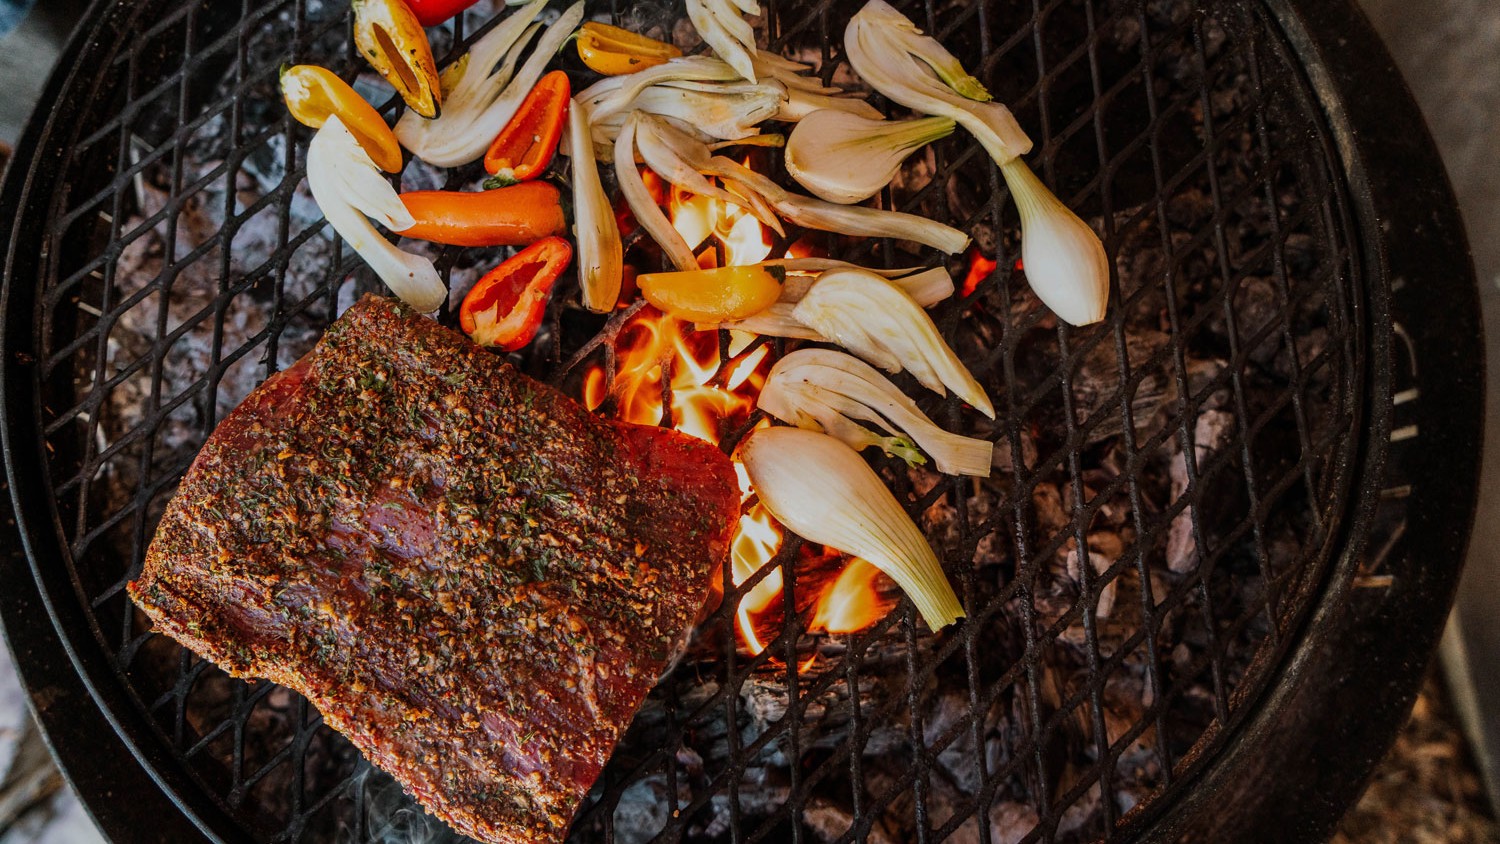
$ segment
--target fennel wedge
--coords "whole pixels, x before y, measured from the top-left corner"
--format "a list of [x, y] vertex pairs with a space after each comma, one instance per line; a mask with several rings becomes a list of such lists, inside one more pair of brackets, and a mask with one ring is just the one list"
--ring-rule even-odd
[[337, 116], [331, 115], [313, 137], [307, 156], [307, 175], [310, 191], [331, 226], [369, 265], [394, 294], [420, 312], [429, 314], [442, 305], [448, 291], [430, 259], [398, 249], [376, 230], [368, 218], [373, 218], [392, 231], [408, 230], [416, 221], [364, 148]]
[[884, 0], [870, 0], [850, 20], [845, 31], [845, 48], [851, 65], [857, 74], [888, 99], [922, 113], [952, 118], [975, 136], [998, 164], [1030, 151], [1032, 143], [1007, 107], [994, 101], [980, 83], [963, 69], [955, 56]]
[[793, 318], [889, 373], [906, 369], [924, 386], [943, 396], [950, 390], [989, 418], [995, 418], [994, 406], [983, 388], [947, 345], [934, 323], [918, 303], [894, 283], [874, 273], [858, 269], [836, 269], [823, 273], [792, 311]]
[[587, 105], [575, 100], [569, 109], [569, 145], [571, 150], [573, 199], [575, 220], [574, 229], [577, 242], [577, 270], [580, 283], [582, 304], [592, 312], [606, 313], [612, 310], [619, 298], [623, 279], [623, 244], [612, 204], [603, 187], [589, 137], [590, 116]]
[[911, 599], [926, 623], [936, 632], [966, 615], [930, 544], [879, 477], [853, 449], [834, 437], [800, 428], [775, 427], [756, 430], [740, 448], [740, 457], [762, 504], [785, 526], [807, 539], [863, 558], [891, 577]]
[[[758, 399], [757, 406], [787, 423], [833, 435], [858, 451], [873, 445], [912, 464], [926, 463], [921, 453], [931, 456], [938, 470], [947, 474], [988, 477], [991, 470], [993, 443], [946, 432], [930, 420], [916, 404], [876, 369], [850, 355], [828, 349], [806, 348], [789, 353], [774, 365]], [[885, 437], [858, 423], [866, 423], [887, 432]]]
[[[1097, 234], [1052, 193], [1019, 157], [1030, 151], [1031, 142], [1007, 108], [997, 102], [948, 50], [884, 0], [869, 0], [846, 26], [845, 45], [852, 68], [878, 91], [894, 101], [925, 114], [950, 117], [971, 133], [997, 163], [1021, 213], [1023, 258], [1026, 278], [1037, 296], [1065, 321], [1079, 326], [1103, 320], [1108, 305], [1109, 259]], [[788, 162], [792, 161], [793, 141], [788, 142]]]
[[933, 117], [904, 121], [871, 119], [843, 111], [824, 109], [809, 114], [799, 122], [788, 137], [785, 152], [785, 163], [788, 171], [797, 182], [824, 200], [841, 204], [860, 202], [873, 196], [892, 182], [906, 158], [919, 148], [952, 134], [957, 124], [949, 117]]

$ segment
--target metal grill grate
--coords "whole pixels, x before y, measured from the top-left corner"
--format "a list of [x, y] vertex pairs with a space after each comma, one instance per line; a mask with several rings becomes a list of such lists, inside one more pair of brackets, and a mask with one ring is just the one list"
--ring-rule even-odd
[[[1363, 423], [1359, 389], [1366, 363], [1347, 213], [1311, 90], [1260, 5], [1107, 0], [928, 2], [902, 8], [956, 51], [1034, 134], [1036, 169], [1064, 201], [1099, 223], [1118, 269], [1109, 320], [1087, 330], [1059, 326], [1031, 295], [1017, 266], [1017, 221], [996, 168], [963, 136], [937, 144], [881, 202], [948, 221], [973, 233], [981, 255], [996, 262], [969, 296], [936, 309], [939, 325], [997, 401], [993, 426], [949, 401], [928, 406], [943, 426], [997, 442], [996, 476], [985, 484], [882, 464], [882, 472], [935, 542], [970, 616], [956, 632], [928, 634], [907, 604], [867, 631], [845, 636], [809, 635], [797, 540], [746, 584], [721, 583], [728, 599], [704, 621], [685, 660], [659, 685], [574, 825], [576, 840], [1041, 841], [1109, 838], [1165, 805], [1246, 717], [1313, 601], [1339, 531]], [[274, 92], [279, 65], [313, 60], [356, 75], [343, 5], [305, 0], [236, 4], [157, 0], [110, 8], [107, 41], [94, 48], [102, 71], [66, 91], [78, 115], [58, 161], [37, 304], [37, 402], [62, 554], [73, 588], [97, 639], [72, 644], [107, 653], [122, 688], [158, 729], [134, 741], [156, 746], [250, 834], [270, 840], [378, 840], [392, 831], [388, 789], [302, 699], [270, 684], [241, 684], [151, 631], [124, 595], [161, 511], [202, 440], [253, 384], [295, 360], [369, 277], [315, 218], [301, 172], [308, 133], [287, 119]], [[561, 290], [527, 370], [569, 389], [593, 362], [615, 372], [611, 330], [567, 304], [577, 290]], [[826, 79], [835, 75], [842, 24], [857, 3], [766, 4], [773, 48], [820, 59]], [[734, 601], [778, 567], [784, 580], [783, 625], [754, 657], [734, 637]], [[896, 242], [820, 240], [840, 258], [892, 266], [912, 263]], [[615, 4], [621, 23], [670, 31], [677, 7]], [[460, 284], [495, 256], [446, 250], [437, 267]]]

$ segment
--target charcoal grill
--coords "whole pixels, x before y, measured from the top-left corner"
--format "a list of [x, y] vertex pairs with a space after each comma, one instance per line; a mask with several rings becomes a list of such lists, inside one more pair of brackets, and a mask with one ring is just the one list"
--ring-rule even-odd
[[[1101, 227], [1117, 268], [1110, 318], [1096, 328], [1059, 327], [1028, 295], [1017, 260], [1016, 221], [996, 171], [966, 138], [947, 140], [882, 202], [955, 221], [996, 264], [966, 297], [938, 309], [939, 324], [998, 400], [999, 424], [985, 429], [953, 403], [930, 406], [941, 422], [997, 441], [993, 486], [881, 467], [935, 541], [971, 616], [961, 627], [932, 636], [905, 605], [861, 634], [808, 636], [795, 540], [775, 560], [787, 583], [781, 622], [765, 652], [751, 656], [733, 635], [733, 581], [682, 663], [654, 693], [574, 824], [574, 841], [998, 841], [1318, 839], [1353, 799], [1407, 710], [1450, 601], [1472, 516], [1481, 427], [1482, 369], [1476, 290], [1454, 199], [1412, 99], [1366, 21], [1347, 0], [1033, 0], [927, 1], [903, 9], [954, 48], [1035, 136], [1037, 168], [1063, 199]], [[308, 135], [279, 109], [274, 78], [283, 61], [318, 61], [356, 75], [345, 4], [312, 0], [228, 3], [199, 0], [97, 1], [76, 34], [4, 181], [3, 448], [15, 517], [0, 577], [0, 615], [55, 755], [103, 829], [118, 840], [404, 841], [421, 820], [302, 699], [272, 685], [236, 682], [149, 630], [123, 591], [194, 448], [252, 384], [288, 364], [370, 279], [313, 218], [298, 187]], [[565, 287], [525, 369], [573, 390], [584, 365], [616, 367], [609, 324], [578, 311]], [[767, 1], [770, 45], [819, 60], [831, 75], [850, 3]], [[669, 3], [601, 6], [627, 25], [670, 33], [681, 9]], [[899, 243], [822, 241], [840, 255], [868, 263], [910, 260]], [[490, 258], [448, 251], [437, 266], [459, 284]], [[1104, 532], [1120, 541], [1099, 566], [1078, 561]], [[472, 14], [438, 44], [460, 46], [484, 18]]]

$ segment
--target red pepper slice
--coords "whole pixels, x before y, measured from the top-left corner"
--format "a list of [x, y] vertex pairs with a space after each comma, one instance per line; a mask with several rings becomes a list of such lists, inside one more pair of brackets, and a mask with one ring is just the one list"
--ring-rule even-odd
[[496, 177], [485, 183], [486, 188], [499, 187], [536, 178], [545, 171], [557, 148], [566, 123], [571, 94], [569, 79], [564, 71], [552, 71], [544, 76], [527, 95], [515, 114], [493, 141], [484, 158], [485, 170]]
[[572, 260], [572, 248], [566, 239], [553, 236], [538, 241], [507, 260], [481, 278], [463, 300], [459, 314], [461, 328], [480, 346], [494, 346], [506, 351], [514, 351], [530, 343], [535, 336], [543, 318], [548, 299], [557, 279]]
[[408, 6], [423, 26], [428, 27], [441, 23], [455, 16], [465, 9], [476, 4], [479, 0], [406, 0]]

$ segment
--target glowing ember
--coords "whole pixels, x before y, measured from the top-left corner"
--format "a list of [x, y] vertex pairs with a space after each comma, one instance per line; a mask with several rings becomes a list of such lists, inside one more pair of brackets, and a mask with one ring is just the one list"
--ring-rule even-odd
[[[618, 372], [610, 384], [601, 365], [587, 370], [583, 380], [583, 400], [591, 410], [613, 397], [617, 417], [641, 424], [662, 424], [668, 412], [672, 428], [718, 445], [724, 433], [746, 423], [770, 368], [768, 346], [721, 363], [716, 334], [696, 331], [647, 305], [621, 331], [616, 341]], [[727, 266], [761, 262], [770, 254], [770, 234], [759, 221], [739, 207], [655, 183], [675, 227], [706, 267], [716, 266], [721, 253]], [[815, 623], [815, 628], [832, 632], [853, 632], [876, 621], [890, 606], [875, 592], [873, 576], [851, 576], [852, 563], [819, 602], [819, 619], [825, 603], [832, 601], [830, 621]], [[774, 559], [783, 541], [783, 531], [766, 509], [757, 504], [742, 514], [732, 543], [731, 578], [738, 587]], [[783, 579], [779, 567], [768, 573], [740, 598], [736, 614], [738, 632], [751, 653], [759, 654], [765, 647], [755, 629], [754, 619], [782, 595]], [[742, 466], [735, 464], [743, 502], [754, 495]], [[746, 337], [735, 337], [732, 348], [747, 347]], [[663, 372], [670, 372], [670, 384], [663, 386]], [[670, 395], [670, 408], [664, 407], [664, 395]]]
[[876, 586], [877, 579], [883, 577], [878, 568], [858, 557], [851, 559], [832, 586], [820, 595], [809, 630], [836, 633], [856, 632], [870, 626], [886, 615], [895, 603], [883, 598]]
[[976, 246], [970, 249], [969, 253], [970, 263], [969, 268], [961, 287], [961, 293], [964, 298], [971, 295], [981, 282], [988, 278], [997, 269], [998, 263], [982, 255]]

